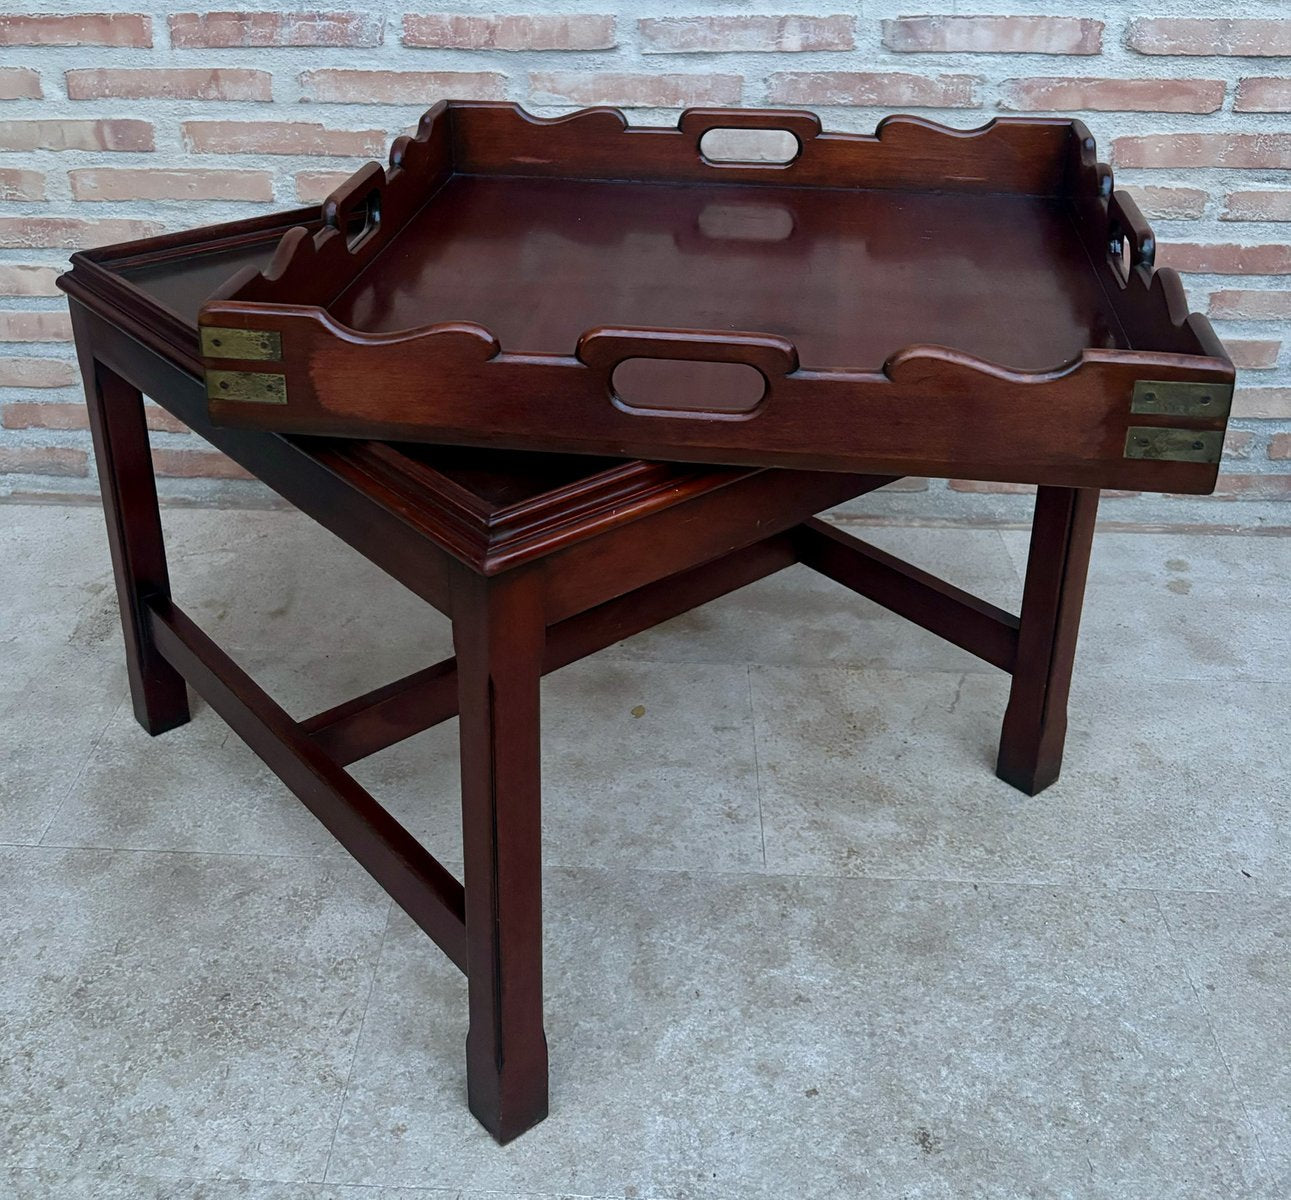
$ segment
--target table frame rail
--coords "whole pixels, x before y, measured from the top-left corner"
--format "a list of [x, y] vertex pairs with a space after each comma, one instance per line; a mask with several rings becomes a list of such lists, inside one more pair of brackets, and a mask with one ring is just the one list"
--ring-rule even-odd
[[[799, 562], [1009, 673], [1015, 669], [1020, 618], [817, 518], [791, 530], [729, 553], [726, 557], [661, 580], [550, 626], [541, 670], [545, 675], [617, 642]], [[451, 657], [308, 718], [300, 725], [339, 765], [348, 765], [457, 716], [457, 664]]]

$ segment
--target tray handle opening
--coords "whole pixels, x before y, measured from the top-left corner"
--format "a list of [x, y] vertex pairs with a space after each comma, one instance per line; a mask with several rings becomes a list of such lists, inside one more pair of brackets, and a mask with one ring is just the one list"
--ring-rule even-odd
[[787, 339], [769, 334], [639, 329], [602, 327], [585, 332], [578, 345], [578, 359], [602, 376], [606, 394], [615, 407], [634, 415], [710, 419], [746, 419], [763, 410], [778, 382], [797, 368], [796, 348]]
[[786, 166], [800, 155], [802, 148], [797, 136], [788, 130], [772, 129], [747, 129], [719, 126], [708, 130], [699, 139], [700, 156], [711, 166], [780, 167]]
[[346, 223], [343, 228], [345, 233], [347, 248], [352, 252], [356, 249], [379, 228], [381, 221], [381, 192], [379, 188], [373, 187], [366, 195], [359, 204], [347, 214]]
[[690, 109], [683, 113], [679, 123], [680, 131], [694, 139], [696, 152], [701, 162], [716, 169], [728, 168], [783, 170], [801, 158], [810, 142], [821, 133], [819, 118], [813, 114], [794, 110], [767, 110], [754, 112], [738, 110], [706, 109]]
[[322, 220], [325, 228], [338, 230], [346, 239], [347, 248], [352, 251], [369, 240], [380, 224], [382, 213], [385, 172], [378, 163], [368, 163], [327, 197], [322, 205]]
[[1124, 191], [1115, 191], [1108, 202], [1108, 252], [1113, 265], [1123, 281], [1127, 281], [1134, 268], [1143, 267], [1150, 273], [1154, 267], [1156, 243], [1152, 229], [1129, 194]]

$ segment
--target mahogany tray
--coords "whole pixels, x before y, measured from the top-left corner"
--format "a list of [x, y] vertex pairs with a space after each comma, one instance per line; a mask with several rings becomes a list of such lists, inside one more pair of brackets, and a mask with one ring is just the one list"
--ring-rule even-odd
[[[693, 461], [1195, 493], [1214, 489], [1235, 371], [1206, 318], [1189, 313], [1177, 273], [1153, 268], [1154, 236], [1131, 199], [1114, 188], [1086, 127], [1074, 120], [1003, 118], [966, 133], [907, 116], [886, 118], [873, 135], [823, 133], [815, 115], [799, 111], [687, 110], [674, 128], [635, 128], [614, 108], [540, 120], [511, 104], [446, 101], [426, 112], [415, 134], [394, 141], [388, 169], [369, 163], [326, 200], [319, 223], [286, 232], [267, 266], [246, 265], [213, 294], [199, 313], [210, 415], [215, 423], [279, 431]], [[708, 134], [735, 140], [754, 130], [783, 130], [797, 151], [784, 162], [717, 161]]]

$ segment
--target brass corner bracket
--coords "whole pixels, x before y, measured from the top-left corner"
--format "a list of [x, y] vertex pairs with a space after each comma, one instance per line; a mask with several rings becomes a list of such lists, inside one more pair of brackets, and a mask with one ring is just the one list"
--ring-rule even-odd
[[1138, 380], [1134, 385], [1131, 403], [1131, 413], [1138, 415], [1168, 415], [1203, 420], [1225, 420], [1230, 414], [1234, 386], [1224, 383]]
[[1205, 431], [1147, 426], [1132, 426], [1127, 431], [1124, 453], [1125, 458], [1213, 464], [1220, 462], [1224, 438], [1224, 431]]
[[209, 359], [233, 359], [245, 361], [280, 361], [282, 357], [282, 341], [280, 332], [215, 326], [202, 326], [200, 332], [202, 357]]
[[286, 376], [281, 374], [270, 373], [206, 370], [207, 399], [266, 404], [283, 405], [287, 403]]

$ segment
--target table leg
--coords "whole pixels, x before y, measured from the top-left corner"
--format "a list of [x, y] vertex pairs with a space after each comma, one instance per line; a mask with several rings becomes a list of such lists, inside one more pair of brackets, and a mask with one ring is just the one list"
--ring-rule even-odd
[[452, 613], [457, 660], [462, 783], [469, 1018], [467, 1045], [468, 1099], [471, 1111], [500, 1143], [508, 1141], [546, 1117], [548, 1106], [548, 1059], [543, 1023], [542, 961], [539, 697], [545, 630], [538, 576], [520, 571], [487, 579], [460, 566], [453, 579]]
[[997, 776], [1032, 796], [1054, 782], [1059, 776], [1067, 723], [1067, 702], [1099, 495], [1098, 489], [1038, 488], [1020, 618], [1018, 652], [997, 760]]
[[153, 736], [188, 722], [190, 713], [184, 680], [155, 649], [141, 611], [146, 597], [171, 595], [157, 496], [141, 392], [83, 350], [81, 364], [124, 635], [128, 676], [135, 717]]

